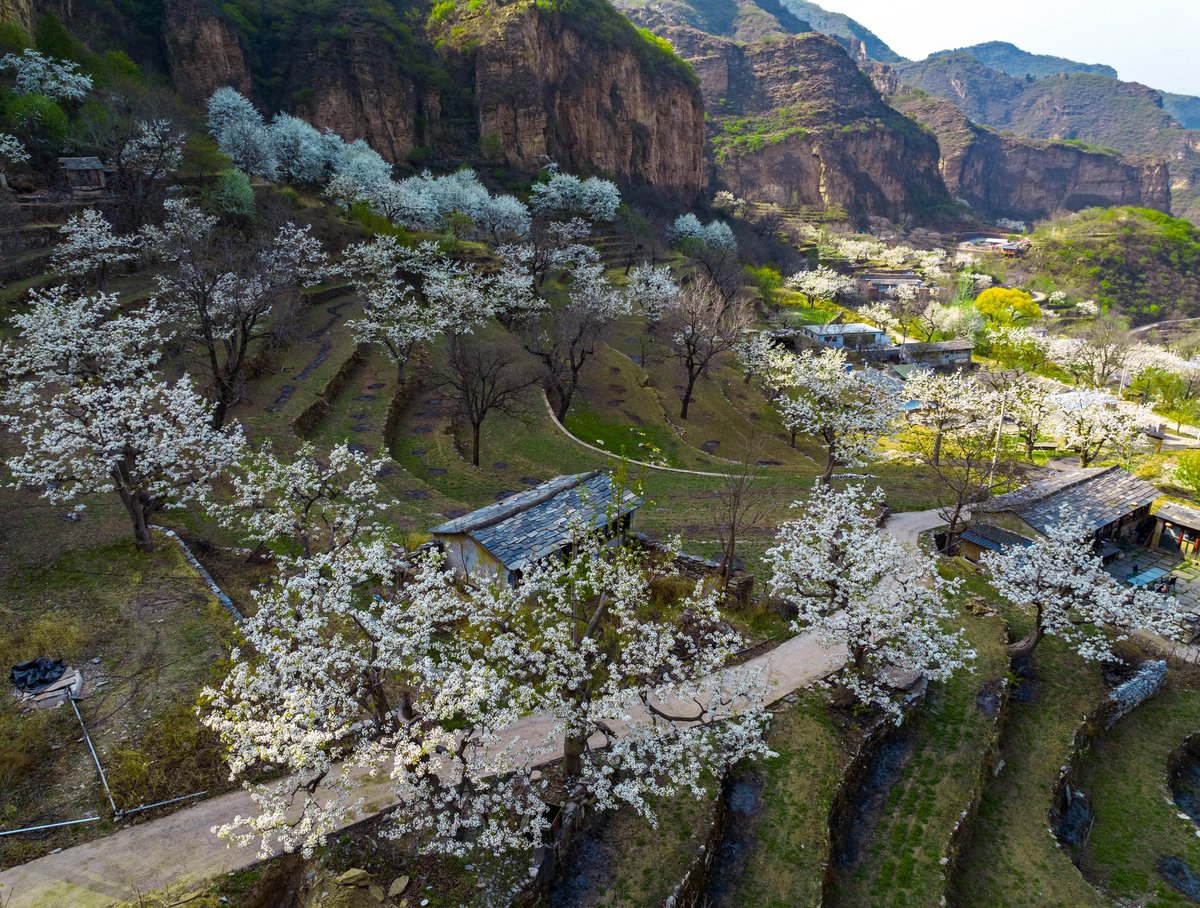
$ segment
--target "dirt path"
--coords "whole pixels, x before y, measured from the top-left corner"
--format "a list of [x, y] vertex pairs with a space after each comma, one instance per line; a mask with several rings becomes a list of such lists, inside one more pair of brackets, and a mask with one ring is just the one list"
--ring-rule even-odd
[[[0, 872], [0, 903], [9, 908], [104, 908], [135, 898], [138, 894], [173, 887], [183, 890], [213, 877], [250, 866], [259, 859], [255, 848], [232, 848], [211, 832], [214, 827], [254, 812], [255, 806], [245, 791], [236, 791], [208, 800], [158, 819], [125, 829], [103, 838]], [[768, 679], [767, 702], [773, 702], [838, 670], [845, 658], [844, 646], [826, 647], [812, 631], [792, 638], [746, 664], [764, 670]], [[943, 523], [934, 511], [894, 514], [884, 529], [914, 547], [920, 533]], [[394, 804], [387, 781], [365, 783], [359, 792], [366, 806], [356, 815], [345, 819], [346, 827]], [[543, 716], [530, 716], [513, 724], [509, 736], [534, 742], [544, 740], [553, 723]], [[561, 754], [549, 753], [540, 762], [557, 760]]]

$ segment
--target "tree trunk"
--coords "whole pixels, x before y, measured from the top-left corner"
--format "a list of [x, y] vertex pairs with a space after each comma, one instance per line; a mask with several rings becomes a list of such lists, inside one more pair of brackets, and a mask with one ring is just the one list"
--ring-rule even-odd
[[940, 457], [942, 446], [944, 432], [940, 429], [936, 432], [932, 456], [933, 467], [937, 467], [940, 463]]
[[690, 373], [684, 394], [682, 398], [682, 405], [680, 413], [680, 418], [687, 421], [690, 404], [693, 394], [696, 376]]
[[822, 485], [829, 486], [831, 482], [837, 463], [836, 459], [831, 453], [827, 458], [826, 466], [820, 481]]
[[1035, 629], [1023, 639], [1009, 644], [1007, 649], [1010, 659], [1017, 659], [1026, 657], [1031, 655], [1044, 636], [1045, 632], [1042, 616], [1042, 610], [1038, 606], [1036, 617]]
[[154, 551], [154, 544], [152, 532], [149, 525], [149, 512], [139, 500], [137, 494], [127, 490], [118, 485], [118, 492], [131, 519], [136, 545], [139, 551], [149, 553]]
[[481, 423], [472, 423], [472, 465], [477, 468], [480, 466], [481, 430]]
[[586, 745], [586, 735], [568, 733], [564, 742], [564, 772], [567, 777], [578, 776], [582, 770], [582, 758]]
[[222, 428], [228, 409], [228, 405], [223, 397], [219, 397], [214, 408], [211, 423], [212, 428], [218, 430]]

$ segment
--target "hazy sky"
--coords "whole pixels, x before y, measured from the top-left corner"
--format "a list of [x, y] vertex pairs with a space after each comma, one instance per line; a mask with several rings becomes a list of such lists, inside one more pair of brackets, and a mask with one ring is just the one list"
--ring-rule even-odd
[[995, 40], [1008, 41], [1034, 53], [1047, 53], [1091, 63], [1105, 63], [1117, 69], [1122, 79], [1140, 82], [1162, 90], [1200, 95], [1200, 0], [1010, 0], [966, 2], [962, 0], [816, 0], [825, 9], [846, 13], [864, 24], [901, 55], [918, 60], [933, 51]]

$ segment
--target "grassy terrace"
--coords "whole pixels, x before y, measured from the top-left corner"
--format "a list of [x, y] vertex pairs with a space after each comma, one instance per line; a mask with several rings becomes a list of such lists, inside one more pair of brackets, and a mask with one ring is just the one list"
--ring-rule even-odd
[[819, 690], [803, 691], [796, 703], [777, 712], [769, 734], [768, 743], [776, 755], [762, 763], [764, 783], [754, 845], [746, 857], [744, 869], [736, 881], [730, 880], [711, 901], [720, 908], [787, 908], [820, 905], [824, 875], [831, 848], [829, 813], [837, 789], [859, 743], [858, 731], [841, 727], [830, 715], [827, 694]]
[[1167, 906], [1194, 904], [1165, 883], [1156, 866], [1161, 858], [1181, 858], [1195, 871], [1200, 870], [1200, 841], [1194, 821], [1180, 818], [1167, 783], [1167, 756], [1186, 739], [1200, 730], [1200, 678], [1171, 669], [1167, 688], [1105, 734], [1087, 753], [1077, 782], [1091, 798], [1096, 820], [1085, 848], [1080, 853], [1083, 874], [1113, 898], [1132, 904]]
[[[978, 656], [968, 671], [959, 672], [944, 686], [935, 687], [910, 721], [904, 736], [911, 742], [911, 754], [886, 800], [869, 844], [864, 848], [856, 866], [839, 872], [829, 904], [843, 906], [939, 906], [946, 892], [945, 868], [941, 862], [957, 819], [973, 797], [982, 764], [996, 737], [999, 684], [1009, 671], [1002, 624], [997, 618], [978, 615], [964, 609], [959, 617]], [[964, 577], [965, 601], [995, 602], [995, 592], [968, 566], [960, 562], [948, 566], [946, 572]]]
[[[1004, 765], [985, 792], [970, 841], [952, 882], [953, 902], [961, 905], [1042, 908], [1080, 908], [1104, 905], [1104, 900], [1079, 872], [1047, 828], [1053, 788], [1059, 769], [1069, 761], [1073, 735], [1084, 717], [1098, 703], [1104, 692], [1100, 668], [1084, 662], [1056, 638], [1046, 637], [1033, 654], [1033, 677], [1015, 684], [999, 753]], [[1014, 636], [1024, 636], [1025, 630], [1019, 621], [1012, 620]]]

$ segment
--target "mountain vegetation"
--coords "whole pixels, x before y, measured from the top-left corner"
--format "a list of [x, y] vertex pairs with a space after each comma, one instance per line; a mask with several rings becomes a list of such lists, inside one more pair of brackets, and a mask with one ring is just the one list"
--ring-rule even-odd
[[1114, 208], [1089, 210], [1044, 224], [1034, 233], [1034, 249], [1023, 267], [1036, 274], [1047, 289], [1063, 291], [1078, 298], [1091, 298], [1114, 311], [1130, 315], [1137, 323], [1200, 315], [1200, 230], [1189, 222], [1152, 209]]
[[1039, 79], [1051, 75], [1066, 73], [1088, 73], [1105, 76], [1115, 79], [1119, 76], [1113, 67], [1102, 64], [1087, 64], [1051, 55], [1033, 54], [1007, 42], [993, 41], [933, 54], [931, 58], [958, 53], [968, 54], [988, 66], [1014, 77]]

